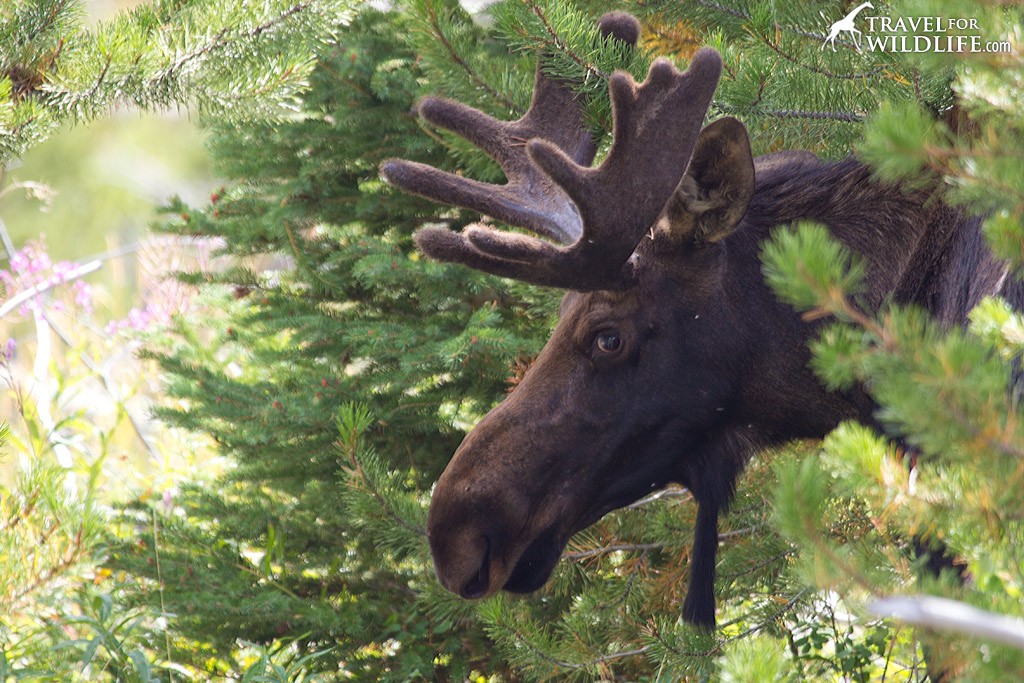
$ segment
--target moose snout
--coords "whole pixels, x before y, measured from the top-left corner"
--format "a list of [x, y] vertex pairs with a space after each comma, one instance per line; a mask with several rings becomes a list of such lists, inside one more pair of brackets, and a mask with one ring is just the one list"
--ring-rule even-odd
[[491, 565], [491, 540], [474, 527], [468, 527], [454, 534], [429, 533], [430, 546], [436, 574], [441, 584], [450, 591], [466, 599], [475, 599], [484, 597], [490, 593]]
[[[502, 589], [517, 558], [522, 541], [518, 538], [527, 528], [527, 507], [508, 486], [482, 474], [494, 471], [494, 467], [477, 468], [478, 464], [485, 461], [480, 454], [459, 450], [435, 486], [427, 519], [427, 533], [435, 570], [440, 583], [448, 590], [469, 600], [487, 597]], [[466, 440], [471, 445], [475, 440], [471, 438]]]
[[[567, 488], [558, 484], [561, 480], [552, 464], [558, 462], [534, 441], [531, 431], [524, 429], [523, 412], [512, 395], [483, 419], [465, 438], [435, 486], [427, 519], [427, 532], [436, 573], [441, 584], [452, 592], [469, 599], [488, 597], [500, 590], [543, 583], [560, 554]], [[542, 553], [535, 543], [540, 537], [544, 539]]]
[[435, 486], [427, 519], [427, 533], [436, 574], [441, 584], [450, 591], [468, 599], [488, 597], [503, 588], [525, 548], [534, 537], [530, 507], [507, 476], [494, 479], [483, 474], [495, 472], [495, 467], [465, 467], [469, 463], [480, 463], [479, 453], [463, 458], [463, 452], [459, 452]]
[[[478, 458], [464, 458], [461, 447], [436, 485], [433, 493], [427, 520], [427, 533], [436, 574], [440, 582], [446, 589], [467, 599], [475, 599], [485, 597], [500, 589], [503, 582], [501, 555], [507, 532], [501, 512], [505, 507], [501, 490], [479, 477], [475, 467], [469, 466]], [[475, 439], [468, 438], [466, 443], [472, 443]]]
[[485, 488], [442, 476], [434, 491], [427, 522], [428, 537], [436, 574], [443, 587], [467, 599], [485, 598], [503, 589], [515, 592], [530, 592], [542, 586], [553, 569], [564, 545], [564, 537], [560, 529], [560, 508], [543, 499], [530, 506], [514, 489], [514, 484], [506, 485], [503, 489]]

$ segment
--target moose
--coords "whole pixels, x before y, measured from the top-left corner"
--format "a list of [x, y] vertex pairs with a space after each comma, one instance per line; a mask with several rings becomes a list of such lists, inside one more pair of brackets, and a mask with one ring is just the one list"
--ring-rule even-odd
[[[673, 482], [689, 488], [698, 506], [683, 619], [703, 627], [715, 626], [714, 584], [719, 515], [726, 509], [745, 464], [757, 450], [798, 438], [820, 438], [846, 418], [877, 425], [875, 403], [863, 389], [842, 393], [828, 390], [810, 370], [808, 344], [818, 325], [777, 300], [764, 282], [758, 254], [772, 230], [804, 219], [819, 222], [867, 263], [862, 305], [874, 311], [887, 302], [916, 304], [947, 326], [965, 325], [967, 313], [985, 295], [1002, 295], [1021, 308], [1024, 289], [986, 248], [978, 220], [935, 199], [933, 192], [874, 181], [869, 168], [854, 158], [829, 163], [806, 151], [782, 151], [753, 159], [746, 127], [728, 116], [703, 125], [723, 67], [717, 51], [698, 50], [685, 73], [663, 58], [655, 60], [641, 85], [620, 71], [608, 79], [613, 118], [611, 148], [599, 166], [578, 98], [569, 84], [550, 78], [538, 67], [531, 106], [522, 118], [506, 123], [455, 101], [427, 97], [417, 106], [422, 119], [470, 140], [500, 164], [508, 182], [495, 186], [405, 160], [385, 161], [382, 178], [407, 192], [472, 210], [535, 235], [475, 224], [458, 233], [442, 226], [422, 227], [414, 236], [420, 251], [435, 259], [534, 284], [567, 290], [551, 337], [517, 387], [466, 436], [435, 486], [428, 515], [428, 537], [437, 575], [446, 588], [470, 600], [500, 591], [532, 592], [546, 583], [570, 537], [607, 514]], [[640, 26], [629, 14], [611, 13], [598, 22], [603, 36], [635, 44]]]

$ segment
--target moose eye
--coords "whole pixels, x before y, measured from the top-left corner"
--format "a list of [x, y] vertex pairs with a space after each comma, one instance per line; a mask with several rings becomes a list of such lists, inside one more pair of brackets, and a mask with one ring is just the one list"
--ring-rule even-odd
[[621, 346], [621, 340], [617, 332], [601, 332], [596, 339], [596, 343], [599, 350], [605, 353], [612, 353], [618, 350]]

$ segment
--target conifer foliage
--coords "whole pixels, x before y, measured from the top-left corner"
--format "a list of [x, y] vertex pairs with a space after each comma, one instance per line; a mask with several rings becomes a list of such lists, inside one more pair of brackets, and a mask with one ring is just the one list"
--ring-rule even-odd
[[[112, 564], [148, 580], [136, 598], [172, 613], [177, 659], [227, 674], [240, 669], [230, 656], [239, 641], [275, 645], [310, 668], [368, 680], [486, 677], [663, 680], [713, 675], [732, 680], [820, 678], [920, 680], [925, 675], [914, 629], [884, 612], [875, 598], [935, 591], [1001, 614], [1021, 616], [1020, 500], [1014, 494], [1020, 472], [1019, 404], [1006, 389], [1024, 322], [1002, 302], [988, 300], [974, 315], [970, 332], [940, 330], [916, 311], [892, 308], [873, 320], [855, 309], [856, 272], [819, 227], [784, 228], [765, 252], [765, 274], [786, 301], [838, 320], [815, 345], [815, 368], [831, 386], [863, 382], [881, 406], [893, 443], [859, 425], [844, 425], [825, 441], [762, 455], [751, 464], [721, 530], [718, 632], [704, 634], [679, 620], [695, 506], [682, 489], [655, 493], [576, 536], [550, 585], [536, 595], [465, 604], [442, 592], [433, 577], [423, 529], [430, 486], [467, 430], [512, 387], [553, 324], [558, 294], [420, 259], [411, 246], [411, 230], [430, 222], [458, 228], [475, 218], [391, 191], [377, 177], [378, 162], [396, 155], [495, 181], [500, 171], [466, 143], [418, 122], [411, 105], [424, 93], [454, 97], [504, 119], [526, 111], [535, 54], [544, 53], [553, 72], [579, 87], [598, 140], [609, 129], [606, 77], [617, 66], [641, 76], [653, 53], [686, 58], [698, 44], [715, 45], [725, 56], [725, 73], [710, 115], [737, 114], [750, 128], [756, 153], [802, 147], [832, 158], [858, 151], [885, 178], [936, 184], [948, 200], [988, 214], [987, 230], [1002, 255], [1021, 263], [1023, 104], [1014, 94], [1024, 71], [1019, 43], [1002, 53], [936, 56], [822, 48], [829, 24], [853, 8], [837, 1], [820, 10], [802, 2], [646, 2], [627, 7], [644, 21], [643, 50], [630, 53], [597, 37], [594, 22], [607, 3], [505, 2], [490, 8], [490, 22], [474, 22], [454, 2], [415, 0], [387, 13], [364, 9], [322, 50], [299, 114], [286, 122], [212, 126], [212, 151], [229, 183], [203, 208], [171, 204], [163, 230], [221, 239], [232, 266], [182, 276], [205, 290], [207, 314], [181, 321], [147, 352], [162, 364], [177, 402], [160, 412], [168, 422], [211, 434], [235, 466], [221, 480], [185, 491], [154, 534], [114, 547]], [[1003, 680], [1024, 670], [1019, 649], [979, 642], [939, 624], [939, 644], [975, 679]], [[876, 13], [974, 17], [992, 39], [1021, 34], [1021, 12], [921, 0], [876, 6]], [[909, 537], [946, 541], [968, 563], [975, 582], [966, 588], [948, 578], [918, 587]], [[920, 455], [911, 476], [907, 445]], [[132, 524], [145, 500], [123, 515]]]
[[132, 106], [152, 110], [184, 105], [231, 119], [249, 119], [282, 114], [281, 105], [293, 104], [312, 66], [309, 56], [328, 28], [345, 14], [350, 3], [321, 0], [270, 0], [266, 2], [189, 0], [156, 0], [87, 29], [84, 20], [86, 8], [83, 0], [13, 0], [0, 6], [0, 162], [7, 163], [49, 136], [62, 121], [90, 121], [118, 107]]
[[[172, 391], [188, 403], [161, 412], [166, 421], [210, 433], [237, 465], [217, 486], [182, 493], [183, 519], [167, 519], [157, 538], [119, 549], [117, 564], [148, 576], [160, 551], [164, 605], [175, 615], [185, 658], [194, 642], [230, 653], [237, 641], [294, 643], [296, 651], [327, 652], [310, 666], [343, 670], [366, 680], [432, 678], [437, 667], [462, 680], [475, 660], [487, 661], [481, 629], [468, 632], [454, 620], [473, 611], [442, 594], [433, 581], [423, 528], [428, 490], [467, 428], [505, 391], [514, 360], [538, 347], [551, 318], [552, 298], [548, 292], [509, 291], [496, 280], [420, 260], [412, 251], [410, 232], [423, 222], [443, 220], [438, 208], [392, 192], [377, 177], [378, 161], [396, 154], [443, 165], [441, 147], [420, 129], [410, 110], [428, 70], [397, 38], [417, 29], [409, 17], [365, 10], [345, 29], [339, 42], [324, 51], [300, 117], [288, 123], [213, 127], [211, 147], [225, 175], [240, 181], [213, 194], [208, 208], [169, 206], [166, 229], [185, 235], [221, 236], [236, 265], [220, 273], [185, 274], [191, 282], [217, 282], [209, 291], [209, 316], [183, 322], [154, 355], [169, 373]], [[225, 673], [236, 664], [222, 660]]]

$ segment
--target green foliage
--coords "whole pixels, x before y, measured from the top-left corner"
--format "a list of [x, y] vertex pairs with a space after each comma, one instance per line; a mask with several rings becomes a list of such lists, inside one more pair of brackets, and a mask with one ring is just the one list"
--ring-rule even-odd
[[845, 249], [831, 238], [825, 226], [803, 222], [795, 225], [793, 230], [779, 229], [764, 246], [762, 256], [766, 280], [779, 296], [800, 310], [812, 309], [823, 300], [828, 301], [848, 293], [855, 293], [864, 272], [863, 260]]
[[[206, 209], [175, 204], [168, 208], [167, 231], [225, 237], [226, 249], [251, 266], [184, 275], [195, 282], [211, 281], [200, 326], [178, 319], [163, 342], [146, 350], [170, 374], [175, 403], [158, 409], [166, 421], [209, 433], [238, 464], [213, 486], [182, 491], [182, 515], [164, 521], [162, 563], [166, 588], [162, 596], [183, 639], [175, 655], [200, 668], [216, 652], [214, 670], [239, 673], [242, 663], [231, 654], [239, 639], [265, 646], [288, 639], [296, 656], [330, 650], [308, 664], [312, 670], [342, 672], [364, 680], [432, 678], [438, 670], [462, 678], [474, 660], [486, 661], [486, 637], [464, 633], [465, 607], [427, 583], [431, 565], [422, 529], [428, 488], [465, 429], [504, 390], [512, 361], [540, 339], [531, 322], [550, 319], [549, 294], [505, 289], [496, 280], [421, 261], [412, 251], [410, 233], [422, 220], [440, 220], [440, 209], [389, 191], [377, 178], [376, 163], [396, 154], [442, 164], [438, 148], [408, 114], [425, 74], [411, 52], [394, 41], [408, 32], [408, 19], [366, 10], [345, 32], [343, 41], [325, 48], [301, 117], [284, 124], [222, 125], [211, 130], [213, 152], [226, 175], [246, 180], [217, 192]], [[151, 577], [154, 543], [119, 543], [112, 553], [116, 567]]]
[[[139, 374], [139, 364], [124, 360], [127, 351], [96, 331], [107, 311], [93, 318], [84, 309], [92, 303], [86, 288], [71, 289], [77, 282], [68, 263], [51, 265], [43, 247], [31, 244], [13, 255], [1, 276], [6, 285], [5, 331], [12, 333], [17, 329], [12, 323], [22, 315], [13, 303], [21, 298], [32, 321], [33, 333], [9, 338], [0, 359], [0, 379], [11, 425], [2, 427], [3, 452], [0, 461], [0, 654], [0, 680], [151, 681], [177, 668], [160, 655], [159, 611], [127, 609], [120, 594], [121, 579], [100, 567], [110, 498], [143, 482], [160, 486], [160, 476], [118, 472], [119, 463], [151, 438], [169, 451], [186, 443], [161, 430], [143, 431], [136, 418], [131, 381], [104, 369], [116, 359], [127, 376]], [[38, 279], [54, 286], [25, 300], [26, 287]], [[147, 455], [151, 464], [167, 455], [155, 446]], [[78, 317], [69, 325], [64, 313], [76, 305]]]
[[720, 674], [722, 683], [752, 683], [756, 681], [773, 681], [792, 680], [792, 664], [787, 660], [784, 649], [784, 644], [774, 639], [761, 636], [737, 641], [726, 648], [723, 658]]
[[921, 175], [928, 162], [928, 149], [948, 141], [950, 133], [944, 125], [912, 102], [885, 102], [874, 115], [871, 124], [871, 133], [858, 148], [864, 159], [870, 160], [879, 176], [890, 180], [919, 183], [928, 179], [927, 175]]
[[0, 532], [0, 577], [3, 581], [4, 590], [0, 604], [4, 614], [14, 614], [22, 609], [26, 601], [31, 601], [33, 593], [60, 579], [64, 573], [73, 568], [96, 540], [101, 528], [99, 516], [93, 506], [91, 492], [86, 490], [83, 501], [65, 490], [65, 473], [56, 465], [44, 461], [31, 464], [20, 472], [12, 488], [2, 488], [3, 497], [0, 512], [3, 522]]
[[[17, 459], [3, 466], [0, 505], [0, 574], [4, 587], [0, 603], [0, 679], [33, 680], [152, 680], [169, 677], [179, 666], [159, 656], [160, 611], [126, 609], [117, 590], [120, 579], [95, 565], [103, 553], [102, 536], [112, 492], [162, 478], [171, 459], [162, 448], [194, 447], [195, 441], [171, 439], [169, 431], [144, 429], [132, 401], [139, 377], [123, 376], [137, 371], [128, 340], [100, 332], [105, 321], [117, 328], [121, 323], [91, 317], [91, 286], [80, 279], [93, 264], [51, 263], [43, 249], [15, 251], [4, 227], [0, 224], [8, 270], [4, 271], [3, 329], [9, 337], [0, 364], [7, 389], [4, 398], [13, 415], [10, 445]], [[183, 105], [230, 121], [283, 116], [307, 81], [313, 51], [348, 8], [336, 2], [153, 2], [86, 29], [83, 3], [76, 0], [16, 0], [0, 6], [0, 159], [4, 181], [10, 164], [62, 124], [95, 119], [123, 106], [159, 110]], [[126, 449], [145, 451], [147, 472], [119, 472]], [[0, 199], [18, 187], [43, 195], [39, 183], [16, 183], [1, 189]], [[14, 345], [15, 337], [24, 341], [24, 318], [31, 320], [35, 343]]]
[[586, 111], [593, 132], [599, 141], [612, 128], [610, 101], [607, 95], [607, 80], [615, 70], [627, 71], [640, 83], [646, 75], [652, 56], [609, 37], [605, 38], [600, 35], [593, 15], [567, 3], [553, 2], [524, 3], [519, 1], [496, 4], [492, 10], [496, 30], [510, 49], [528, 56], [528, 64], [533, 67], [538, 54], [548, 55], [544, 68], [548, 73], [575, 84], [587, 103]]
[[[727, 0], [720, 2], [656, 2], [639, 4], [631, 9], [656, 26], [671, 27], [681, 23], [696, 33], [691, 44], [715, 46], [723, 55], [726, 67], [713, 107], [718, 113], [736, 115], [749, 126], [756, 153], [785, 149], [809, 149], [829, 157], [843, 157], [862, 134], [862, 122], [885, 101], [912, 101], [929, 112], [943, 111], [952, 101], [947, 72], [940, 69], [925, 71], [899, 55], [868, 50], [856, 51], [848, 38], [839, 38], [837, 51], [822, 47], [830, 24], [854, 7], [851, 3], [749, 2], [742, 0]], [[885, 14], [883, 3], [875, 3], [873, 14]]]
[[[777, 294], [800, 308], [813, 308], [849, 322], [828, 327], [813, 346], [815, 367], [827, 382], [840, 387], [857, 382], [879, 403], [878, 420], [901, 439], [898, 446], [858, 423], [841, 425], [823, 443], [820, 456], [780, 468], [775, 508], [781, 531], [801, 549], [800, 564], [807, 582], [839, 593], [852, 608], [862, 613], [876, 597], [919, 592], [922, 581], [906, 549], [909, 538], [943, 542], [956, 556], [968, 558], [974, 581], [964, 586], [951, 575], [924, 583], [925, 590], [1016, 617], [1022, 616], [1019, 594], [1024, 583], [1020, 545], [1011, 540], [1019, 533], [1021, 458], [1024, 448], [1018, 396], [1010, 390], [1008, 359], [1020, 356], [1020, 315], [1003, 302], [988, 298], [973, 312], [971, 330], [945, 330], [920, 310], [892, 305], [875, 315], [865, 315], [846, 298], [844, 288], [851, 278], [837, 244], [823, 241], [816, 226], [804, 226], [802, 240], [781, 232], [766, 250], [766, 272], [808, 270], [826, 273], [810, 287], [774, 280]], [[933, 651], [944, 652], [945, 666], [968, 673], [973, 680], [1002, 680], [1009, 671], [1022, 672], [1024, 654], [1003, 648], [997, 658], [984, 657], [964, 636], [941, 631], [930, 640]], [[837, 511], [846, 506], [857, 512], [862, 530], [837, 530]], [[871, 640], [867, 631], [856, 636], [865, 647]], [[896, 657], [912, 661], [912, 650]]]
[[184, 105], [233, 120], [283, 114], [282, 105], [293, 104], [311, 69], [310, 53], [325, 37], [324, 29], [345, 15], [347, 4], [323, 1], [272, 0], [258, 3], [245, 0], [161, 0], [143, 4], [90, 28], [85, 27], [81, 0], [15, 0], [0, 7], [0, 44], [10, 47], [0, 54], [0, 161], [5, 165], [48, 136], [61, 121], [87, 121], [107, 114], [113, 107], [129, 105], [154, 110]]
[[873, 165], [880, 178], [920, 184], [940, 178], [944, 183], [946, 201], [968, 207], [975, 212], [989, 214], [984, 228], [995, 253], [1011, 262], [1019, 274], [1024, 257], [1020, 237], [1024, 216], [1024, 166], [1019, 162], [1024, 151], [1024, 103], [1019, 96], [1024, 70], [1019, 51], [1020, 33], [1024, 12], [1020, 5], [989, 12], [982, 4], [963, 0], [952, 3], [923, 0], [906, 0], [893, 4], [893, 11], [905, 16], [956, 16], [973, 18], [978, 26], [977, 34], [985, 40], [1000, 39], [1013, 46], [1011, 50], [975, 51], [964, 53], [924, 53], [908, 55], [909, 64], [923, 73], [945, 73], [955, 97], [953, 106], [937, 110], [913, 100], [887, 102], [869, 119], [857, 152]]
[[[259, 657], [246, 668], [240, 679], [243, 683], [303, 683], [314, 678], [307, 676], [307, 669], [310, 663], [316, 659], [330, 653], [328, 649], [305, 655], [300, 657], [288, 656], [286, 645], [282, 645], [272, 652], [263, 647], [257, 646], [251, 647]], [[286, 664], [280, 664], [275, 661], [282, 658], [287, 659]]]

